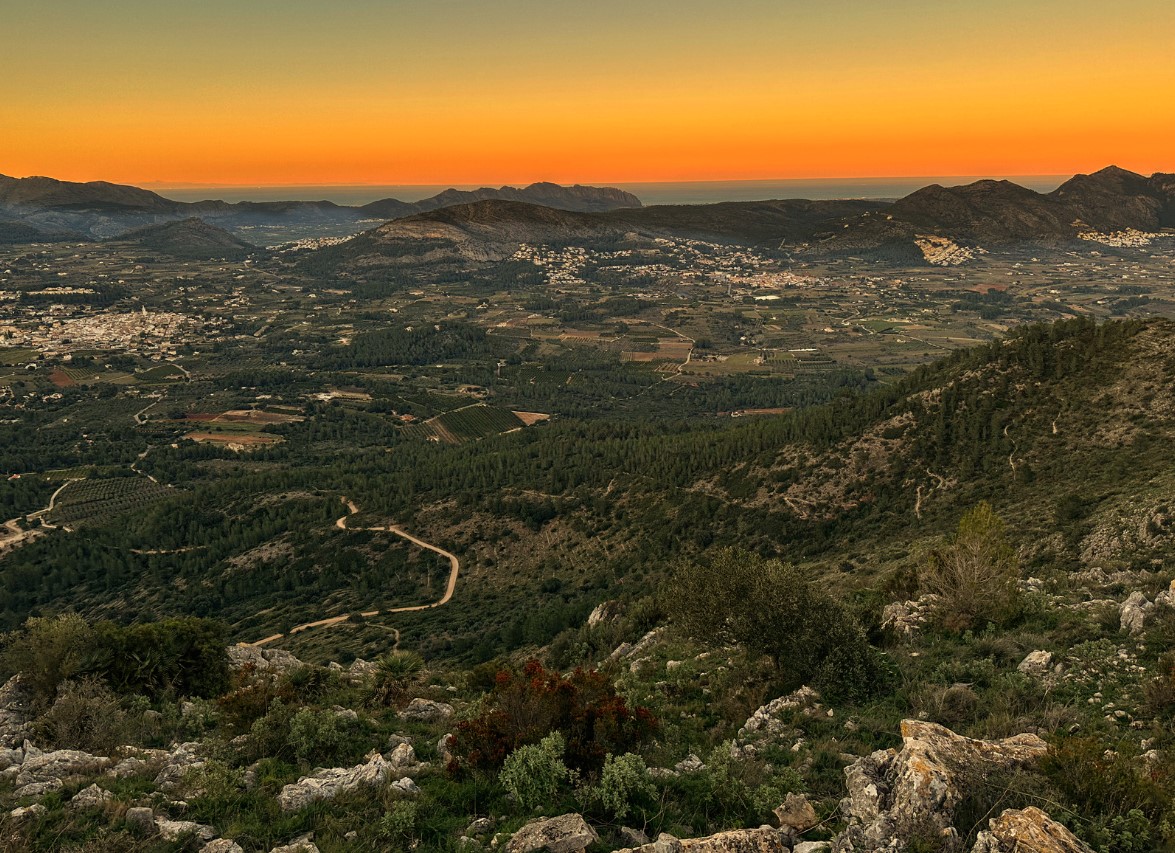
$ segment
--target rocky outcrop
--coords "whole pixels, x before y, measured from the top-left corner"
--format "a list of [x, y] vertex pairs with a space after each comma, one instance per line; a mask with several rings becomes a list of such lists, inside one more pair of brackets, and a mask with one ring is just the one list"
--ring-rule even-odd
[[312, 842], [313, 833], [308, 833], [292, 840], [288, 844], [276, 847], [271, 849], [270, 853], [320, 853], [319, 848]]
[[835, 853], [861, 853], [865, 851], [900, 850], [910, 836], [942, 836], [945, 844], [956, 840], [952, 821], [955, 808], [966, 794], [967, 776], [1031, 765], [1048, 751], [1046, 743], [1034, 734], [1024, 734], [998, 741], [982, 741], [963, 737], [938, 724], [906, 719], [900, 726], [904, 743], [901, 750], [881, 750], [859, 759], [845, 769], [849, 795], [840, 804], [849, 825], [833, 842]]
[[393, 766], [378, 753], [372, 753], [366, 763], [350, 768], [330, 768], [316, 771], [313, 775], [300, 778], [298, 782], [285, 785], [278, 795], [279, 806], [285, 811], [296, 811], [318, 800], [332, 799], [339, 794], [359, 787], [383, 784], [388, 778]]
[[[53, 786], [53, 790], [60, 789], [64, 780], [77, 776], [94, 775], [102, 771], [111, 764], [111, 759], [75, 750], [60, 750], [44, 752], [34, 747], [26, 741], [23, 750], [24, 758], [14, 782], [18, 789], [18, 796], [37, 796], [41, 794], [32, 792], [39, 786]], [[39, 793], [48, 792], [46, 788]]]
[[599, 840], [597, 833], [589, 826], [579, 814], [572, 813], [553, 818], [536, 820], [527, 824], [512, 837], [505, 847], [506, 853], [534, 853], [539, 850], [548, 853], [580, 853]]
[[446, 719], [453, 715], [454, 710], [451, 705], [422, 698], [414, 698], [398, 713], [402, 719], [416, 721], [431, 722]]
[[989, 831], [980, 832], [971, 853], [1094, 853], [1091, 849], [1077, 838], [1065, 827], [1036, 807], [1029, 807], [1023, 810], [1007, 810], [989, 822]]
[[678, 839], [663, 832], [654, 843], [616, 852], [621, 853], [787, 853], [792, 847], [787, 843], [786, 834], [767, 826], [756, 829], [736, 830], [718, 833], [708, 837], [688, 839]]
[[166, 792], [173, 792], [181, 786], [187, 773], [204, 766], [205, 762], [198, 754], [201, 745], [195, 741], [175, 745], [171, 751], [161, 756], [162, 766], [155, 777], [154, 784], [160, 790]]
[[820, 694], [810, 687], [804, 686], [791, 693], [773, 700], [757, 709], [745, 722], [738, 732], [738, 739], [742, 741], [758, 736], [773, 736], [789, 730], [791, 726], [780, 717], [797, 712], [809, 717], [828, 716], [828, 712], [820, 703]]
[[228, 646], [229, 669], [234, 673], [249, 669], [255, 672], [278, 676], [306, 665], [288, 651], [245, 645]]

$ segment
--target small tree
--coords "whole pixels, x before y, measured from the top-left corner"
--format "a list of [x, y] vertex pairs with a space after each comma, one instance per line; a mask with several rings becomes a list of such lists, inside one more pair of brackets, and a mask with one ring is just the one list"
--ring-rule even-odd
[[753, 654], [769, 656], [792, 687], [811, 682], [830, 694], [852, 697], [870, 693], [881, 672], [876, 657], [860, 628], [842, 604], [818, 588], [802, 570], [777, 560], [768, 560], [739, 549], [724, 549], [707, 560], [678, 566], [668, 596], [671, 613], [682, 630], [701, 642], [737, 644]]
[[943, 546], [932, 551], [920, 579], [923, 591], [940, 596], [939, 610], [944, 624], [951, 629], [964, 630], [984, 621], [1001, 621], [1013, 613], [1018, 597], [1019, 564], [1015, 551], [1006, 537], [1005, 525], [987, 502], [982, 502], [963, 516], [954, 535]]

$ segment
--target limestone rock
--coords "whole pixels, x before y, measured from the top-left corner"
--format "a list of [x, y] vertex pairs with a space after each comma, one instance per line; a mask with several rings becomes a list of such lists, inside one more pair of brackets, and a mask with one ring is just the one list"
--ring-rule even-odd
[[16, 799], [41, 797], [60, 790], [65, 786], [61, 779], [50, 779], [45, 781], [34, 782], [28, 783], [18, 788], [14, 793]]
[[1018, 671], [1031, 677], [1041, 678], [1049, 674], [1053, 663], [1053, 655], [1050, 651], [1036, 650], [1029, 653], [1017, 667]]
[[553, 818], [536, 820], [527, 824], [512, 837], [505, 847], [506, 853], [534, 853], [534, 851], [546, 851], [546, 853], [581, 853], [590, 845], [599, 840], [597, 833], [589, 826], [579, 814], [572, 813]]
[[449, 764], [453, 757], [449, 744], [450, 740], [453, 736], [451, 733], [447, 733], [441, 736], [437, 743], [437, 752], [440, 762], [444, 765]]
[[133, 776], [146, 774], [149, 770], [148, 762], [139, 757], [131, 756], [120, 761], [112, 768], [108, 771], [108, 775], [121, 779]]
[[1157, 607], [1175, 608], [1175, 580], [1173, 580], [1167, 589], [1159, 593], [1154, 600]]
[[270, 853], [320, 853], [319, 848], [312, 842], [313, 833], [308, 833], [291, 840], [288, 844], [277, 847], [271, 849]]
[[399, 713], [400, 717], [407, 720], [430, 722], [450, 718], [455, 711], [451, 705], [422, 698], [415, 698], [403, 709]]
[[63, 780], [74, 776], [98, 774], [111, 764], [111, 759], [75, 750], [59, 750], [48, 752], [32, 749], [26, 742], [25, 757], [15, 783], [19, 787], [27, 786], [32, 784]]
[[908, 641], [914, 638], [932, 615], [933, 609], [939, 600], [938, 595], [926, 594], [917, 599], [891, 603], [883, 608], [881, 616], [881, 628], [899, 640]]
[[9, 813], [10, 818], [17, 821], [39, 817], [47, 813], [47, 807], [41, 804], [33, 804], [26, 807], [19, 807], [12, 810]]
[[125, 818], [125, 822], [132, 832], [142, 836], [154, 833], [156, 829], [154, 813], [152, 809], [147, 807], [133, 807], [128, 809]]
[[100, 807], [113, 800], [113, 794], [94, 783], [75, 795], [69, 802], [69, 808], [95, 808]]
[[6, 770], [12, 767], [18, 767], [24, 762], [24, 750], [19, 748], [0, 748], [0, 771]]
[[832, 846], [830, 842], [824, 841], [817, 841], [813, 842], [800, 842], [793, 848], [792, 853], [830, 853]]
[[418, 763], [414, 749], [410, 743], [401, 743], [394, 748], [389, 756], [389, 761], [394, 767], [399, 768], [414, 766]]
[[1125, 631], [1132, 635], [1142, 634], [1146, 623], [1155, 608], [1155, 604], [1149, 601], [1142, 592], [1134, 591], [1122, 604], [1120, 608], [1120, 630]]
[[278, 801], [281, 808], [286, 811], [298, 810], [318, 800], [331, 799], [340, 793], [360, 787], [382, 784], [387, 778], [392, 766], [378, 753], [373, 753], [366, 763], [350, 768], [332, 768], [320, 770], [284, 787], [278, 795]]
[[349, 678], [352, 682], [360, 682], [365, 681], [374, 677], [379, 669], [378, 663], [356, 658], [350, 665], [347, 671]]
[[824, 712], [819, 702], [820, 695], [817, 691], [805, 685], [792, 693], [774, 700], [760, 707], [747, 719], [738, 733], [740, 740], [756, 734], [771, 735], [779, 734], [787, 728], [784, 722], [778, 719], [779, 715], [789, 712], [800, 711], [809, 716], [815, 716]]
[[1091, 849], [1077, 838], [1065, 827], [1036, 807], [1029, 807], [1023, 810], [1009, 809], [989, 822], [990, 831], [980, 832], [971, 853], [1092, 853]]
[[208, 842], [216, 837], [216, 832], [211, 826], [203, 825], [190, 821], [178, 821], [165, 818], [158, 815], [155, 819], [156, 830], [161, 838], [168, 841], [175, 841], [188, 836], [193, 837], [203, 842]]
[[673, 769], [680, 773], [696, 773], [705, 770], [705, 765], [697, 755], [691, 753], [684, 759], [676, 764]]
[[614, 621], [623, 613], [623, 605], [618, 601], [610, 600], [601, 603], [594, 608], [587, 618], [587, 626], [591, 627], [605, 622]]
[[244, 853], [242, 847], [232, 840], [226, 839], [217, 839], [207, 843], [200, 849], [200, 853]]
[[157, 788], [165, 792], [171, 792], [180, 787], [186, 774], [190, 771], [204, 766], [205, 762], [198, 754], [201, 745], [195, 741], [175, 745], [171, 751], [162, 756], [163, 765], [156, 776], [154, 783]]
[[982, 741], [963, 737], [938, 724], [906, 719], [900, 726], [904, 743], [901, 751], [883, 750], [857, 760], [845, 769], [848, 793], [840, 806], [850, 825], [834, 840], [833, 850], [840, 853], [902, 849], [910, 833], [940, 832], [948, 843], [954, 838], [952, 819], [955, 808], [967, 793], [959, 787], [967, 772], [976, 768], [1011, 769], [1031, 764], [1048, 752], [1046, 743], [1035, 735], [1025, 734], [998, 741]]
[[767, 826], [756, 829], [732, 830], [701, 838], [679, 840], [667, 834], [661, 834], [655, 842], [616, 852], [621, 853], [787, 853], [792, 848], [787, 844], [785, 833]]
[[410, 777], [406, 776], [391, 784], [391, 788], [407, 795], [416, 795], [422, 791]]
[[789, 828], [797, 832], [803, 832], [817, 825], [819, 821], [814, 808], [803, 794], [788, 793], [782, 805], [773, 810], [782, 828]]
[[487, 834], [493, 831], [495, 824], [493, 819], [486, 817], [474, 819], [465, 830], [464, 835], [468, 836], [483, 835]]
[[623, 842], [631, 847], [638, 847], [651, 843], [647, 835], [643, 830], [627, 827], [621, 827], [618, 833]]

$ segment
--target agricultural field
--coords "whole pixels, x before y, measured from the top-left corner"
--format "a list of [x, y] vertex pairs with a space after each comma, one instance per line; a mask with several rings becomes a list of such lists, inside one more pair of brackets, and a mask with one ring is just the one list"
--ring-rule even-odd
[[448, 412], [408, 428], [409, 434], [445, 444], [457, 444], [507, 432], [529, 425], [512, 411], [476, 404]]
[[51, 525], [69, 528], [103, 524], [115, 517], [132, 511], [141, 510], [173, 494], [172, 490], [145, 477], [133, 476], [124, 476], [107, 479], [88, 479], [66, 485], [57, 495], [53, 509], [44, 516], [44, 520]]

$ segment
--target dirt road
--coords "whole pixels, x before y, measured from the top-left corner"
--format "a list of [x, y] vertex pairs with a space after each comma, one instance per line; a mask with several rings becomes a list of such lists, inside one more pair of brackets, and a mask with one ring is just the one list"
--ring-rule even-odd
[[[423, 611], [439, 607], [449, 602], [454, 594], [460, 570], [459, 560], [454, 554], [414, 536], [396, 526], [387, 526], [356, 528], [350, 528], [347, 524], [348, 519], [359, 512], [358, 506], [351, 500], [343, 497], [342, 502], [347, 506], [348, 513], [336, 520], [335, 526], [342, 530], [362, 530], [376, 532], [388, 532], [400, 537], [420, 547], [438, 554], [450, 561], [450, 571], [445, 591], [441, 598], [434, 602], [427, 604], [361, 612], [357, 615], [367, 618], [383, 615]], [[289, 636], [313, 628], [330, 627], [347, 621], [352, 614], [342, 614], [302, 624], [290, 629]], [[277, 633], [252, 643], [241, 643], [245, 645], [259, 647], [281, 639], [285, 634]], [[394, 648], [398, 647], [400, 639], [399, 630], [392, 628], [396, 638], [396, 644]]]

